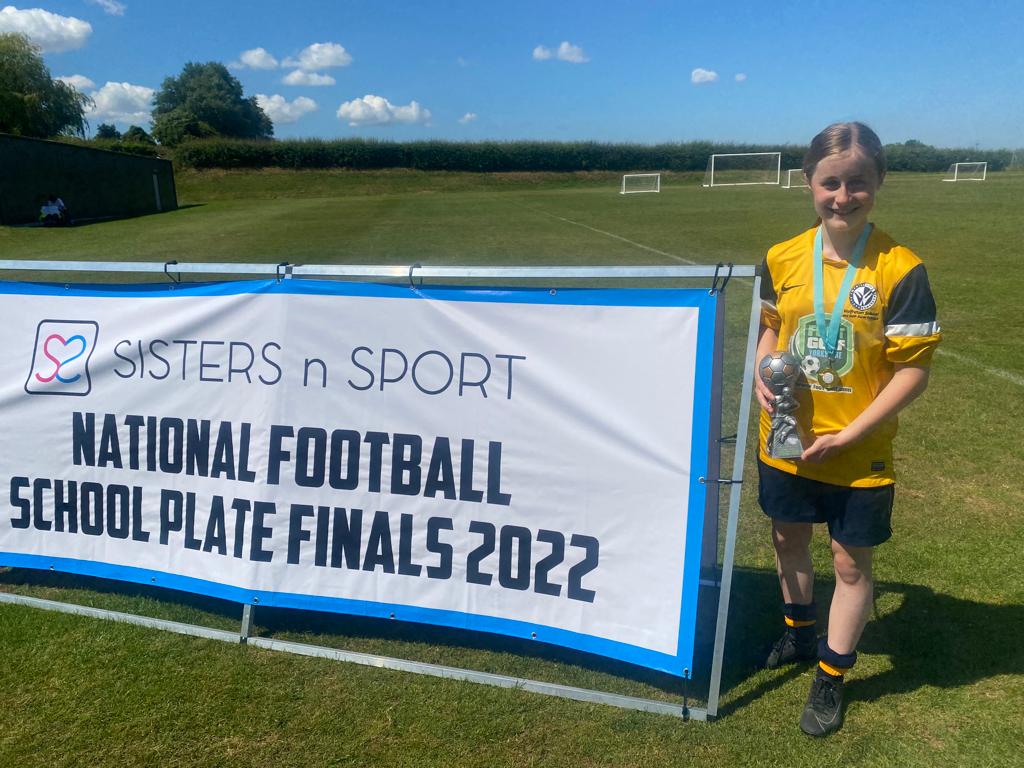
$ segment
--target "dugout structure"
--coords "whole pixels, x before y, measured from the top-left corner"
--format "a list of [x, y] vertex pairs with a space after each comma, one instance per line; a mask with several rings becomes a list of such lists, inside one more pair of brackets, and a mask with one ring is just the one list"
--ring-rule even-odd
[[41, 204], [48, 194], [55, 194], [66, 203], [73, 222], [128, 217], [173, 210], [178, 207], [172, 164], [169, 160], [139, 156], [58, 142], [0, 134], [0, 225], [22, 225], [37, 222]]
[[[328, 598], [322, 593], [306, 605], [274, 601], [275, 593], [243, 586], [210, 591], [187, 576], [176, 576], [158, 563], [151, 564], [149, 570], [125, 569], [115, 558], [102, 558], [97, 570], [95, 564], [67, 559], [75, 555], [71, 550], [45, 552], [47, 544], [42, 549], [19, 550], [21, 534], [5, 537], [0, 563], [32, 569], [58, 570], [71, 573], [90, 574], [129, 582], [152, 584], [221, 597], [241, 606], [242, 622], [238, 633], [0, 592], [0, 601], [109, 619], [229, 642], [242, 642], [270, 649], [511, 688], [522, 688], [533, 692], [698, 720], [712, 719], [717, 716], [754, 369], [756, 334], [758, 324], [760, 279], [758, 267], [719, 265], [694, 267], [630, 267], [630, 268], [547, 267], [549, 268], [491, 267], [491, 268], [421, 267], [419, 264], [409, 267], [259, 264], [106, 263], [106, 262], [0, 261], [0, 270], [62, 273], [112, 272], [159, 276], [162, 272], [170, 281], [164, 286], [150, 284], [106, 287], [102, 285], [7, 283], [2, 287], [10, 302], [32, 308], [28, 314], [19, 310], [18, 327], [10, 332], [16, 336], [27, 328], [36, 338], [36, 350], [44, 353], [48, 362], [34, 355], [24, 389], [28, 399], [17, 419], [33, 421], [35, 410], [102, 408], [103, 398], [119, 396], [120, 390], [109, 390], [112, 375], [107, 377], [107, 384], [89, 377], [88, 360], [92, 357], [101, 324], [110, 343], [121, 337], [115, 329], [118, 322], [132, 323], [131, 328], [138, 328], [130, 312], [142, 311], [144, 315], [157, 315], [148, 306], [140, 310], [138, 304], [154, 302], [156, 307], [168, 301], [175, 302], [178, 295], [184, 295], [187, 302], [211, 301], [219, 305], [230, 296], [257, 296], [277, 293], [283, 301], [309, 301], [309, 296], [320, 302], [320, 308], [327, 297], [359, 296], [360, 300], [376, 296], [388, 301], [397, 301], [429, 309], [428, 305], [443, 301], [482, 302], [500, 313], [493, 316], [503, 336], [508, 331], [500, 308], [488, 303], [496, 300], [495, 292], [506, 289], [484, 288], [484, 294], [469, 297], [462, 290], [443, 286], [434, 289], [425, 284], [427, 280], [482, 280], [489, 286], [504, 285], [511, 291], [505, 298], [513, 303], [507, 316], [520, 316], [532, 296], [537, 306], [554, 306], [564, 317], [570, 317], [594, 298], [601, 308], [596, 316], [606, 315], [614, 306], [654, 308], [656, 314], [643, 317], [645, 329], [648, 318], [667, 317], [663, 312], [667, 309], [669, 319], [689, 316], [687, 323], [698, 323], [699, 327], [691, 340], [699, 346], [694, 361], [693, 398], [681, 398], [693, 406], [694, 420], [691, 428], [695, 437], [703, 435], [701, 441], [694, 441], [688, 451], [690, 459], [665, 454], [664, 459], [650, 463], [659, 474], [664, 467], [675, 467], [674, 460], [691, 461], [688, 471], [667, 470], [669, 475], [688, 474], [689, 499], [700, 502], [686, 508], [687, 573], [684, 578], [683, 603], [687, 603], [686, 593], [691, 588], [695, 606], [702, 605], [707, 609], [701, 613], [708, 618], [704, 630], [692, 625], [678, 631], [680, 647], [692, 640], [683, 636], [685, 630], [697, 634], [704, 632], [709, 650], [698, 659], [702, 671], [700, 679], [709, 681], [706, 693], [686, 688], [696, 669], [679, 653], [679, 667], [673, 670], [661, 664], [662, 658], [616, 654], [609, 644], [585, 645], [564, 641], [569, 633], [561, 631], [561, 641], [558, 635], [538, 636], [535, 632], [532, 638], [670, 672], [681, 679], [682, 702], [651, 700], [526, 679], [311, 645], [252, 635], [253, 612], [256, 606], [277, 605], [387, 618], [379, 610], [347, 610], [345, 607], [332, 608], [325, 602]], [[722, 438], [722, 362], [724, 353], [725, 314], [723, 310], [726, 285], [751, 285], [749, 316], [744, 352], [745, 365], [740, 387], [736, 418], [736, 432], [731, 438]], [[699, 288], [669, 289], [656, 296], [645, 290], [626, 297], [620, 287], [609, 290], [612, 295], [595, 296], [584, 289], [525, 289], [517, 286], [533, 281], [652, 281], [696, 280], [702, 284]], [[412, 607], [408, 616], [400, 612], [409, 606], [393, 605], [388, 607], [400, 613], [388, 618], [447, 626], [462, 626], [508, 636], [522, 636], [514, 624], [493, 621], [494, 613], [484, 613], [484, 623], [464, 622], [457, 615], [453, 623], [426, 616], [420, 608]], [[217, 275], [265, 276], [259, 281], [237, 281], [233, 283], [181, 283], [181, 275]], [[721, 469], [721, 447], [723, 444], [734, 444], [732, 469], [725, 478]], [[654, 418], [635, 425], [647, 430], [653, 423], [657, 429], [678, 432], [676, 422], [663, 424], [664, 418]], [[119, 341], [114, 348], [119, 365], [127, 364], [131, 344]], [[5, 453], [5, 472], [8, 463], [26, 460], [39, 452]], [[156, 547], [156, 536], [135, 536], [135, 521], [130, 546], [142, 546], [149, 542]], [[635, 590], [624, 590], [617, 599], [626, 604], [640, 600], [644, 596]], [[251, 529], [264, 541], [273, 538], [263, 522], [253, 522]], [[59, 541], [70, 542], [69, 535], [79, 532], [42, 526], [47, 536], [59, 530]], [[719, 489], [728, 490], [728, 512], [723, 521], [720, 511]], [[621, 344], [634, 347], [642, 334], [626, 334]], [[95, 493], [103, 494], [95, 480], [101, 480], [100, 474], [87, 481], [83, 475], [82, 490], [86, 485], [96, 486]], [[584, 318], [582, 338], [595, 336], [589, 319]], [[302, 536], [289, 537], [288, 562], [292, 563], [291, 539], [295, 538], [298, 557]], [[547, 412], [533, 407], [523, 412], [530, 419]], [[650, 559], [645, 550], [632, 553], [642, 559], [629, 561], [633, 565]], [[619, 431], [614, 430], [599, 439], [619, 442]], [[690, 706], [688, 696], [706, 700], [706, 706]], [[658, 602], [649, 616], [673, 608]], [[142, 375], [133, 363], [129, 373], [126, 369], [119, 377]], [[623, 625], [632, 634], [645, 628], [627, 622]], [[60, 319], [61, 312], [70, 307], [75, 319]], [[375, 282], [336, 283], [338, 277]], [[683, 544], [675, 539], [668, 541], [668, 552]], [[545, 345], [552, 334], [531, 337]], [[29, 482], [27, 478], [13, 478], [11, 487]], [[434, 386], [425, 380], [419, 384], [421, 393]], [[724, 521], [724, 546], [719, 548], [720, 527]], [[12, 524], [11, 528], [28, 532], [30, 525]], [[44, 364], [40, 370], [47, 375], [34, 374], [37, 359]], [[81, 534], [104, 535], [98, 531], [86, 532], [84, 516]], [[508, 398], [511, 399], [511, 362], [509, 362]], [[509, 581], [528, 576], [522, 568]], [[22, 374], [21, 358], [10, 362]], [[597, 334], [602, 349], [608, 342], [605, 335]], [[668, 343], [676, 347], [681, 339], [671, 335]], [[94, 466], [92, 458], [82, 455], [85, 466]], [[260, 552], [259, 562], [270, 563], [270, 558]], [[672, 378], [672, 398], [680, 399]], [[544, 635], [547, 627], [539, 623], [536, 628], [541, 635]], [[679, 503], [679, 499], [668, 499], [668, 509]], [[80, 435], [81, 419], [70, 420], [79, 425], [73, 428]], [[166, 317], [180, 317], [176, 307]], [[30, 502], [25, 500], [17, 505], [23, 511]], [[71, 301], [64, 310], [54, 304]], [[211, 364], [201, 363], [200, 376]], [[493, 489], [489, 479], [486, 487], [489, 497]], [[650, 486], [653, 493], [660, 493], [658, 484]], [[192, 552], [199, 552], [199, 547], [184, 545]], [[499, 484], [493, 487], [496, 496], [501, 496]], [[588, 516], [594, 507], [580, 508]], [[213, 332], [203, 321], [204, 334]], [[254, 306], [255, 319], [263, 309]], [[103, 309], [95, 301], [106, 302], [108, 307]], [[58, 373], [49, 375], [54, 362]], [[53, 395], [76, 395], [72, 398], [53, 397]], [[701, 307], [695, 314], [686, 307]], [[381, 385], [384, 383], [384, 366], [381, 367]], [[613, 476], [611, 480], [620, 484], [622, 478]], [[677, 307], [685, 308], [682, 316], [676, 312]], [[50, 461], [52, 457], [40, 456], [42, 462]], [[431, 316], [442, 319], [449, 312]], [[519, 557], [522, 558], [522, 538], [520, 538]], [[379, 282], [398, 279], [398, 284]], [[43, 311], [41, 322], [34, 315]], [[25, 347], [17, 338], [14, 346]], [[72, 362], [85, 367], [72, 369]], [[647, 530], [647, 522], [636, 530]], [[11, 424], [12, 437], [18, 428]], [[291, 519], [297, 519], [294, 505]], [[397, 312], [407, 311], [395, 304]], [[98, 353], [99, 357], [110, 354], [109, 351]], [[118, 533], [118, 541], [128, 541]], [[239, 464], [239, 480], [242, 474], [242, 464]], [[576, 547], [575, 536], [569, 546]], [[702, 467], [699, 478], [695, 468]], [[240, 311], [245, 304], [235, 304]], [[280, 366], [270, 365], [280, 373]], [[662, 373], [671, 369], [658, 367]], [[319, 322], [318, 315], [311, 322]], [[701, 588], [697, 598], [697, 585]]]

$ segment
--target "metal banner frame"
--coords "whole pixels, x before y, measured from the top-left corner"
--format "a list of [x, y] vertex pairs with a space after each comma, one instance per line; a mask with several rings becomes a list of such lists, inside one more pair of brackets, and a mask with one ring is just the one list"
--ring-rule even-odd
[[[710, 294], [722, 293], [732, 278], [753, 278], [746, 348], [737, 421], [733, 465], [730, 478], [699, 478], [713, 487], [711, 496], [717, 500], [719, 486], [728, 486], [729, 502], [721, 567], [702, 571], [701, 585], [717, 589], [718, 601], [706, 708], [689, 707], [684, 693], [682, 704], [641, 698], [477, 671], [260, 637], [251, 635], [254, 605], [243, 604], [240, 630], [236, 632], [0, 592], [0, 602], [122, 622], [189, 635], [298, 654], [509, 688], [516, 688], [553, 696], [675, 716], [686, 720], [709, 721], [717, 717], [734, 559], [754, 370], [754, 356], [760, 309], [760, 268], [751, 265], [604, 267], [471, 267], [437, 266], [320, 265], [229, 263], [52, 261], [0, 260], [0, 271], [162, 274], [175, 283], [184, 275], [228, 275], [323, 278], [398, 279], [417, 285], [427, 278], [519, 281], [560, 279], [639, 280], [711, 279]], [[717, 503], [693, 514], [706, 514], [704, 557], [717, 560], [718, 522]], [[721, 384], [718, 380], [712, 407], [716, 421], [721, 422]], [[716, 366], [721, 363], [722, 345], [715, 349]]]

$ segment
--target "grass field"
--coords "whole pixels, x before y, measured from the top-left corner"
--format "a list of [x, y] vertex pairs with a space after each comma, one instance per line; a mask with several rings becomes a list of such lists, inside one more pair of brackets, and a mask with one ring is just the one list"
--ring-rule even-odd
[[[809, 682], [809, 669], [758, 670], [763, 651], [778, 632], [777, 590], [768, 527], [745, 483], [719, 722], [709, 725], [481, 686], [280, 654], [22, 607], [0, 605], [0, 766], [230, 765], [235, 766], [713, 766], [776, 765], [1011, 766], [1024, 764], [1024, 575], [1020, 553], [1024, 544], [1024, 451], [1020, 448], [1024, 387], [1024, 320], [1021, 311], [1024, 174], [997, 173], [983, 183], [943, 184], [939, 175], [891, 175], [880, 194], [874, 221], [917, 251], [927, 264], [945, 335], [928, 391], [901, 419], [895, 537], [878, 552], [876, 615], [864, 634], [860, 660], [849, 681], [847, 725], [825, 743], [803, 737], [796, 725]], [[699, 176], [663, 176], [661, 194], [619, 196], [619, 175], [501, 175], [266, 171], [182, 173], [177, 177], [180, 211], [66, 229], [0, 228], [0, 253], [4, 259], [46, 259], [468, 265], [667, 265], [726, 262], [757, 264], [768, 246], [812, 224], [808, 190], [749, 187], [701, 189]], [[259, 634], [661, 699], [679, 698], [677, 681], [614, 663], [510, 641], [392, 623], [260, 610], [255, 617]], [[238, 607], [183, 595], [25, 571], [0, 571], [0, 589], [236, 630]], [[737, 388], [750, 285], [741, 281], [729, 288], [728, 387]], [[814, 549], [822, 611], [832, 587], [827, 540], [819, 532]]]

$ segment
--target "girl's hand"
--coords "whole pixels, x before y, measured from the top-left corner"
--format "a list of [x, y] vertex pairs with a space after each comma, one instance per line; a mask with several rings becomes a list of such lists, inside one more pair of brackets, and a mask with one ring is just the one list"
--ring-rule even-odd
[[774, 412], [774, 406], [775, 396], [768, 387], [764, 383], [759, 376], [755, 374], [754, 384], [756, 397], [761, 407], [770, 414]]
[[803, 451], [801, 460], [810, 463], [820, 463], [842, 452], [848, 446], [842, 432], [841, 433], [822, 435], [815, 438], [812, 444]]

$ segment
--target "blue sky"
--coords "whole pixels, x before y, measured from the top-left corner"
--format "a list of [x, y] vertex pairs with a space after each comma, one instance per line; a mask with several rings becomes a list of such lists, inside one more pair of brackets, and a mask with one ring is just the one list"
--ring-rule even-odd
[[105, 0], [42, 1], [0, 7], [0, 31], [23, 30], [40, 44], [52, 75], [70, 79], [97, 102], [89, 122], [147, 126], [152, 91], [189, 61], [224, 63], [274, 119], [276, 137], [337, 137], [591, 140], [649, 142], [701, 140], [805, 144], [825, 123], [858, 118], [872, 124], [886, 143], [916, 139], [943, 147], [1024, 147], [1024, 48], [1018, 36], [1024, 25], [1024, 4], [1020, 0], [826, 3], [770, 2], [607, 2], [576, 0], [537, 2], [341, 0], [334, 2], [253, 2]]

